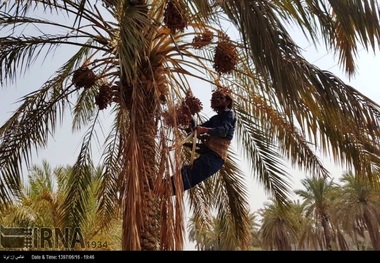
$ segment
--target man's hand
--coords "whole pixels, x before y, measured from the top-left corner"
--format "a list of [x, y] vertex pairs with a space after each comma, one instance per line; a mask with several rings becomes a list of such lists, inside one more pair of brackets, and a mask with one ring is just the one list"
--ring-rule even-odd
[[209, 128], [201, 126], [196, 126], [196, 128], [195, 128], [197, 132], [198, 135], [202, 134], [207, 133], [209, 132]]

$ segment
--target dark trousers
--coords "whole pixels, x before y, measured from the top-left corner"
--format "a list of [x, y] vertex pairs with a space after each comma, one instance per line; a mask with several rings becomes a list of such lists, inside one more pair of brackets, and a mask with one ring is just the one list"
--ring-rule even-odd
[[[200, 183], [208, 178], [220, 170], [224, 163], [224, 160], [217, 154], [210, 150], [208, 150], [203, 153], [199, 155], [199, 158], [195, 159], [192, 166], [188, 165], [182, 166], [181, 173], [184, 191], [189, 189]], [[175, 195], [174, 179], [172, 175], [171, 180], [172, 178], [173, 191]]]

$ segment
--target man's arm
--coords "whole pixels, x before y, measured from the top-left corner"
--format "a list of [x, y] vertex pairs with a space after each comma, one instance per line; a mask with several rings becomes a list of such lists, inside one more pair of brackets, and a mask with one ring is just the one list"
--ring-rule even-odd
[[201, 125], [204, 128], [200, 128], [199, 132], [204, 133], [210, 134], [212, 136], [223, 137], [221, 138], [231, 137], [232, 140], [232, 135], [234, 131], [235, 121], [234, 115], [232, 111], [225, 111], [223, 117], [221, 121], [216, 118], [213, 117], [208, 121]]

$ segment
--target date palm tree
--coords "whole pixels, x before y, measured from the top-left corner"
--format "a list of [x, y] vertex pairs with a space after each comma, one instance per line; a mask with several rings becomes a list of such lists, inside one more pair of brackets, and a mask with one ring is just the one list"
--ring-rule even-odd
[[221, 218], [211, 217], [211, 219], [206, 221], [211, 223], [205, 225], [205, 221], [197, 221], [197, 216], [191, 217], [188, 223], [189, 241], [194, 243], [196, 249], [201, 251], [206, 250], [240, 250], [244, 248], [249, 250], [255, 247], [255, 244], [257, 248], [260, 241], [257, 232], [258, 223], [254, 221], [257, 219], [255, 214], [251, 213], [250, 216], [250, 226], [251, 236], [249, 241], [251, 245], [249, 247], [241, 246], [239, 238], [235, 233], [234, 226], [233, 222]]
[[[59, 178], [62, 170], [58, 169], [52, 170], [49, 164], [44, 160], [41, 166], [33, 166], [30, 170], [28, 183], [21, 186], [20, 198], [17, 203], [10, 207], [8, 212], [2, 211], [1, 218], [6, 221], [1, 222], [7, 226], [12, 226], [10, 225], [30, 227], [36, 226], [55, 227], [59, 227], [59, 207], [64, 198], [62, 188], [58, 186], [63, 182], [57, 178]], [[63, 180], [65, 177], [61, 177]]]
[[322, 243], [318, 237], [317, 230], [315, 227], [314, 219], [307, 216], [305, 216], [304, 209], [304, 204], [298, 201], [297, 202], [293, 202], [289, 208], [290, 211], [289, 215], [296, 221], [298, 225], [297, 230], [297, 242], [298, 243], [294, 244], [295, 250], [320, 250], [322, 246]]
[[[332, 250], [334, 241], [333, 232], [332, 226], [330, 221], [331, 213], [330, 206], [331, 208], [332, 202], [330, 196], [333, 192], [336, 186], [333, 180], [328, 180], [324, 178], [306, 178], [301, 181], [306, 190], [297, 190], [294, 192], [305, 200], [303, 201], [305, 208], [305, 216], [313, 218], [315, 222], [317, 238], [320, 236], [322, 237], [321, 248], [323, 249]], [[324, 234], [320, 234], [319, 228], [321, 228]]]
[[[44, 159], [41, 166], [33, 165], [28, 174], [29, 181], [22, 186], [20, 199], [6, 210], [0, 212], [0, 222], [2, 226], [26, 227], [30, 227], [34, 229], [34, 243], [30, 249], [41, 250], [71, 249], [82, 250], [120, 250], [121, 246], [119, 240], [121, 230], [119, 224], [120, 217], [114, 219], [111, 223], [112, 229], [103, 232], [97, 212], [97, 200], [95, 194], [100, 184], [101, 173], [101, 169], [91, 170], [91, 176], [90, 193], [88, 202], [81, 215], [86, 219], [79, 230], [82, 237], [82, 243], [79, 242], [71, 243], [71, 236], [64, 236], [66, 243], [58, 239], [56, 235], [53, 239], [56, 243], [49, 244], [42, 242], [40, 229], [43, 228], [53, 231], [58, 227], [64, 234], [64, 229], [70, 229], [72, 222], [68, 221], [62, 222], [62, 217], [64, 200], [68, 193], [68, 183], [75, 174], [72, 171], [72, 167], [68, 166], [67, 167], [59, 166], [52, 169], [49, 163]], [[73, 234], [69, 230], [68, 234]]]
[[334, 215], [340, 223], [345, 231], [353, 238], [357, 235], [364, 237], [366, 232], [367, 232], [372, 245], [373, 250], [380, 250], [380, 216], [378, 208], [380, 204], [380, 194], [378, 190], [378, 186], [379, 182], [378, 178], [372, 182], [366, 177], [358, 175], [354, 175], [351, 171], [343, 174], [342, 178], [340, 179], [343, 184], [339, 192], [339, 197], [334, 205], [335, 209]]
[[297, 243], [298, 237], [298, 232], [300, 225], [297, 217], [292, 209], [292, 204], [287, 207], [280, 204], [274, 200], [271, 202], [265, 204], [263, 208], [258, 211], [262, 218], [261, 221], [261, 227], [259, 230], [259, 235], [262, 241], [265, 250], [278, 250], [280, 251], [285, 250], [289, 251], [294, 249], [295, 244]]
[[[0, 128], [0, 200], [2, 207], [12, 201], [17, 194], [21, 181], [21, 170], [24, 164], [29, 165], [34, 151], [48, 146], [49, 134], [54, 132], [67, 112], [73, 119], [73, 130], [85, 130], [83, 145], [73, 168], [76, 175], [70, 183], [70, 193], [65, 202], [65, 220], [77, 215], [79, 224], [83, 223], [82, 210], [87, 201], [89, 180], [87, 171], [92, 165], [91, 143], [97, 139], [96, 133], [101, 111], [110, 111], [113, 121], [105, 142], [102, 158], [103, 180], [99, 196], [99, 212], [106, 224], [117, 212], [120, 206], [123, 210], [122, 250], [179, 250], [183, 247], [184, 223], [184, 200], [181, 191], [174, 197], [170, 196], [168, 177], [174, 174], [176, 185], [180, 187], [179, 175], [182, 164], [194, 156], [180, 146], [187, 135], [182, 131], [190, 112], [198, 121], [203, 119], [201, 104], [193, 94], [197, 92], [208, 92], [219, 87], [229, 87], [235, 98], [234, 109], [238, 118], [236, 134], [238, 144], [259, 182], [280, 204], [287, 202], [289, 191], [284, 160], [323, 178], [329, 174], [310, 145], [315, 144], [338, 161], [351, 163], [356, 170], [365, 170], [369, 174], [378, 161], [379, 117], [379, 106], [329, 72], [318, 68], [304, 59], [288, 31], [289, 25], [298, 25], [314, 43], [322, 37], [328, 47], [336, 51], [345, 70], [350, 74], [355, 74], [355, 56], [359, 44], [376, 51], [380, 33], [377, 1], [317, 1], [185, 0], [106, 0], [100, 1], [78, 0], [5, 1], [0, 10], [0, 83], [5, 84], [15, 81], [22, 73], [33, 67], [37, 58], [49, 56], [57, 49], [72, 45], [74, 50], [59, 53], [68, 56], [66, 62], [43, 84], [21, 98], [19, 107]], [[192, 212], [201, 219], [209, 212], [204, 209], [214, 209], [222, 219], [231, 218], [243, 247], [249, 240], [249, 217], [247, 211], [247, 189], [237, 162], [237, 152], [232, 149], [229, 157], [219, 175], [196, 188], [188, 194]], [[230, 36], [228, 29], [234, 27], [237, 37]], [[200, 84], [193, 85], [195, 78]]]

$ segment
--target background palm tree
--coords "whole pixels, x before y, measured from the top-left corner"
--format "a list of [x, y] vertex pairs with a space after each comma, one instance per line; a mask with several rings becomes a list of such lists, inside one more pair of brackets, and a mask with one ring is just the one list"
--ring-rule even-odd
[[110, 223], [111, 229], [104, 230], [100, 224], [101, 221], [97, 212], [98, 201], [96, 197], [100, 182], [101, 169], [93, 170], [91, 176], [91, 182], [89, 191], [90, 195], [87, 204], [83, 209], [82, 217], [86, 218], [80, 229], [80, 233], [83, 237], [84, 244], [75, 243], [75, 247], [71, 247], [71, 236], [65, 236], [60, 241], [56, 236], [52, 236], [54, 243], [49, 244], [45, 242], [46, 238], [41, 238], [41, 228], [52, 231], [59, 228], [63, 234], [66, 228], [70, 230], [69, 235], [73, 233], [73, 230], [76, 225], [71, 225], [72, 222], [66, 220], [61, 216], [65, 214], [64, 202], [66, 198], [69, 198], [68, 189], [68, 183], [72, 176], [76, 176], [72, 171], [72, 167], [68, 166], [66, 167], [60, 166], [52, 169], [47, 161], [43, 159], [42, 166], [33, 165], [28, 175], [29, 179], [22, 189], [22, 195], [19, 200], [9, 207], [9, 209], [0, 213], [0, 224], [5, 226], [22, 227], [31, 227], [35, 232], [33, 236], [34, 243], [31, 249], [36, 250], [55, 250], [59, 249], [66, 250], [121, 250], [120, 236], [121, 232], [120, 223], [120, 217], [113, 219]]
[[330, 218], [329, 209], [332, 202], [329, 196], [333, 192], [334, 188], [333, 180], [329, 180], [322, 178], [307, 178], [302, 180], [302, 183], [306, 190], [296, 190], [295, 193], [303, 198], [306, 212], [306, 216], [312, 216], [316, 222], [316, 228], [322, 227], [323, 233], [323, 240], [321, 248], [325, 248], [328, 250], [332, 250], [333, 246], [332, 242], [334, 241], [332, 227], [330, 222]]
[[368, 235], [372, 245], [372, 249], [376, 250], [380, 250], [380, 233], [379, 229], [380, 221], [379, 207], [380, 197], [378, 187], [378, 179], [372, 182], [365, 176], [356, 175], [351, 172], [346, 172], [340, 180], [344, 184], [339, 188], [338, 197], [336, 200], [334, 206], [334, 215], [345, 231], [347, 233], [355, 240], [357, 240], [357, 236], [364, 238]]
[[[210, 220], [204, 221], [196, 221], [197, 216], [190, 218], [188, 225], [189, 241], [194, 242], [195, 248], [199, 250], [249, 250], [257, 247], [260, 242], [257, 231], [258, 224], [255, 222], [256, 217], [254, 213], [250, 213], [250, 225], [251, 235], [249, 239], [249, 243], [252, 243], [248, 247], [239, 239], [239, 235], [236, 234], [235, 224], [228, 219], [217, 218], [212, 216]], [[205, 224], [206, 221], [209, 224]]]
[[[33, 150], [47, 145], [49, 133], [54, 131], [67, 110], [73, 116], [73, 129], [86, 129], [80, 153], [73, 167], [74, 175], [68, 185], [69, 198], [65, 199], [65, 218], [80, 226], [85, 221], [83, 208], [88, 202], [92, 160], [91, 143], [95, 140], [100, 110], [110, 109], [114, 120], [105, 142], [102, 161], [103, 169], [99, 213], [103, 215], [104, 227], [122, 206], [123, 232], [122, 250], [181, 249], [183, 245], [184, 217], [182, 192], [172, 199], [165, 179], [174, 174], [176, 184], [180, 187], [179, 172], [181, 165], [189, 159], [181, 147], [169, 147], [180, 143], [186, 136], [180, 129], [186, 121], [184, 111], [191, 104], [191, 112], [197, 120], [202, 120], [201, 105], [192, 92], [199, 88], [191, 85], [191, 80], [196, 78], [209, 87], [208, 91], [220, 86], [227, 86], [233, 90], [238, 121], [236, 135], [237, 141], [253, 172], [263, 186], [280, 204], [288, 202], [289, 188], [283, 161], [290, 159], [291, 164], [324, 178], [329, 174], [310, 146], [314, 144], [343, 163], [348, 162], [358, 171], [365, 171], [369, 177], [378, 161], [379, 115], [378, 105], [333, 75], [310, 64], [301, 56], [298, 48], [290, 37], [286, 25], [293, 24], [299, 25], [314, 42], [321, 37], [339, 54], [340, 60], [349, 75], [355, 72], [355, 55], [358, 44], [375, 50], [380, 34], [377, 1], [330, 1], [326, 2], [233, 0], [229, 1], [180, 0], [160, 1], [109, 1], [66, 0], [60, 1], [19, 1], [2, 5], [0, 12], [1, 32], [10, 32], [0, 37], [0, 83], [16, 80], [22, 71], [30, 68], [37, 57], [47, 55], [63, 45], [70, 45], [78, 48], [69, 55], [65, 64], [44, 84], [21, 99], [21, 105], [0, 128], [0, 167], [1, 205], [7, 205], [19, 191], [22, 165], [30, 162]], [[194, 214], [202, 219], [206, 208], [215, 209], [221, 219], [233, 220], [239, 240], [247, 246], [250, 234], [246, 186], [242, 182], [242, 174], [236, 163], [236, 153], [232, 152], [220, 174], [190, 192], [190, 206]], [[225, 28], [234, 25], [238, 38], [232, 39]], [[63, 22], [55, 22], [59, 15], [70, 17]], [[49, 19], [50, 12], [54, 14], [55, 19]], [[74, 213], [79, 220], [71, 218]], [[39, 30], [31, 30], [29, 25]]]
[[10, 207], [7, 213], [2, 212], [1, 216], [3, 225], [5, 222], [9, 226], [35, 226], [58, 227], [60, 218], [60, 205], [62, 204], [64, 197], [64, 192], [60, 184], [65, 182], [58, 179], [61, 172], [59, 168], [53, 171], [49, 164], [45, 161], [43, 161], [42, 166], [33, 166], [30, 171], [28, 184], [23, 185], [20, 198], [14, 205]]
[[295, 250], [321, 250], [322, 247], [320, 239], [317, 233], [316, 234], [318, 228], [315, 227], [315, 220], [309, 216], [305, 216], [304, 209], [304, 204], [299, 201], [291, 203], [289, 207], [287, 208], [289, 211], [287, 215], [295, 222], [297, 223], [297, 241], [292, 241], [294, 242], [293, 246]]
[[262, 217], [261, 222], [261, 227], [259, 233], [263, 243], [264, 249], [271, 250], [287, 250], [289, 251], [294, 249], [294, 246], [297, 242], [298, 236], [299, 222], [292, 212], [292, 209], [284, 207], [285, 206], [279, 204], [274, 200], [271, 201], [273, 202], [264, 204], [264, 208], [260, 209], [259, 213]]

